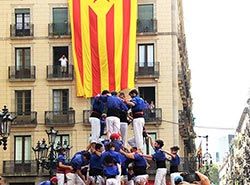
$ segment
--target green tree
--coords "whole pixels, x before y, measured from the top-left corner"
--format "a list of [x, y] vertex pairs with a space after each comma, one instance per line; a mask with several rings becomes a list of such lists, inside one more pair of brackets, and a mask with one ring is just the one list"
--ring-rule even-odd
[[203, 166], [203, 167], [199, 169], [199, 171], [207, 176], [208, 176], [209, 180], [215, 184], [216, 185], [220, 184], [219, 183], [219, 173], [218, 166], [215, 164], [214, 164], [207, 166]]

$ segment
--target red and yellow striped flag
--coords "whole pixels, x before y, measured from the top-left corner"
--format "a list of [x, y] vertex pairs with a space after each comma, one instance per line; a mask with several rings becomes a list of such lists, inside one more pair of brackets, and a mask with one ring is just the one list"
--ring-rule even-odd
[[137, 0], [68, 0], [70, 12], [71, 21], [72, 43], [74, 66], [76, 76], [77, 92], [77, 96], [92, 97], [104, 90], [117, 91], [125, 89], [130, 89], [134, 87], [135, 50], [136, 42], [136, 31], [137, 9]]

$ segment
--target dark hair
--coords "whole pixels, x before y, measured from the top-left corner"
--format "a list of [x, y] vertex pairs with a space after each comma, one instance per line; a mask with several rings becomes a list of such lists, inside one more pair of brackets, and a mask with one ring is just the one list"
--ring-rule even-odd
[[88, 151], [82, 151], [82, 155], [88, 160], [90, 160], [91, 155], [90, 154]]
[[138, 91], [135, 89], [131, 90], [129, 93], [129, 95], [136, 94], [136, 97], [138, 95]]
[[201, 180], [197, 174], [195, 173], [182, 173], [181, 176], [183, 177], [184, 181], [191, 183], [195, 181], [200, 181]]
[[113, 147], [115, 147], [113, 143], [111, 142], [110, 142], [106, 145], [105, 146], [105, 150], [109, 150]]
[[103, 147], [103, 145], [99, 143], [96, 143], [95, 148], [95, 150], [97, 150]]
[[164, 142], [161, 140], [155, 140], [156, 143], [162, 148], [164, 146]]
[[105, 165], [115, 164], [115, 162], [112, 156], [111, 155], [107, 155], [103, 160]]
[[104, 95], [108, 94], [110, 92], [107, 90], [103, 90], [101, 94]]
[[174, 146], [170, 148], [172, 151], [178, 151], [180, 148], [178, 146]]
[[113, 96], [117, 96], [118, 93], [116, 91], [112, 91], [111, 94]]
[[123, 92], [119, 92], [119, 96], [125, 96], [125, 93]]

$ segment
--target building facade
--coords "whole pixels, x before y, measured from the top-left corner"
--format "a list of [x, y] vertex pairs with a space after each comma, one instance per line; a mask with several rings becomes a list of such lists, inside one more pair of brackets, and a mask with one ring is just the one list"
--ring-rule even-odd
[[[52, 127], [59, 131], [57, 141], [67, 141], [73, 147], [70, 152], [72, 156], [75, 152], [86, 148], [89, 140], [90, 128], [88, 121], [89, 111], [91, 107], [91, 99], [87, 99], [76, 97], [76, 93], [73, 62], [69, 15], [67, 0], [46, 0], [42, 1], [30, 0], [2, 0], [0, 15], [0, 55], [4, 61], [0, 64], [0, 106], [6, 105], [10, 112], [18, 116], [12, 125], [11, 133], [8, 139], [8, 150], [0, 152], [0, 173], [4, 184], [18, 185], [32, 185], [44, 178], [45, 174], [37, 172], [37, 165], [32, 148], [36, 146], [37, 141], [47, 137], [45, 131]], [[147, 102], [153, 102], [156, 108], [154, 114], [146, 114], [146, 128], [153, 138], [162, 138], [165, 142], [165, 150], [174, 145], [180, 145], [180, 156], [185, 158], [185, 165], [194, 155], [195, 148], [193, 140], [195, 136], [193, 129], [192, 100], [189, 89], [191, 76], [188, 61], [183, 18], [182, 0], [138, 0], [137, 42], [135, 63], [136, 67], [135, 74], [136, 87]], [[58, 60], [64, 54], [68, 60], [68, 65], [66, 71], [62, 71]], [[150, 153], [149, 146], [145, 143], [145, 152]], [[129, 136], [132, 136], [132, 129], [130, 125], [129, 130]]]
[[241, 116], [236, 132], [235, 136], [231, 144], [230, 148], [230, 152], [220, 169], [219, 171], [220, 183], [222, 185], [229, 185], [227, 184], [234, 185], [249, 184], [250, 182], [250, 170], [249, 172], [250, 166], [250, 157], [249, 153], [250, 153], [249, 149], [250, 141], [250, 106], [250, 100], [248, 100], [248, 107], [245, 107]]

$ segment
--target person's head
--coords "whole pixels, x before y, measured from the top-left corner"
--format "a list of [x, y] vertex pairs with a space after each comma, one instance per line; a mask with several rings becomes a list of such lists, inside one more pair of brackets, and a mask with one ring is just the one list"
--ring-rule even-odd
[[65, 55], [62, 55], [62, 58], [65, 58]]
[[96, 143], [95, 148], [96, 151], [101, 152], [104, 150], [103, 147], [103, 145], [99, 143]]
[[120, 138], [120, 134], [118, 133], [113, 133], [110, 135], [110, 139], [113, 141], [114, 140], [119, 140]]
[[124, 92], [120, 92], [119, 95], [119, 96], [121, 99], [125, 99], [125, 93]]
[[97, 142], [96, 140], [91, 140], [90, 144], [92, 148], [95, 148], [95, 146]]
[[136, 89], [132, 89], [129, 93], [129, 94], [132, 98], [138, 95], [138, 91]]
[[117, 96], [118, 94], [116, 91], [112, 91], [111, 94], [113, 96]]
[[164, 144], [163, 140], [155, 140], [154, 147], [157, 148], [161, 148], [165, 145]]
[[138, 150], [138, 148], [137, 147], [133, 147], [129, 150], [132, 152], [137, 152]]
[[107, 151], [111, 150], [115, 150], [115, 146], [114, 145], [112, 142], [110, 142], [106, 145], [105, 146], [105, 150]]
[[179, 147], [178, 146], [174, 146], [170, 148], [171, 152], [171, 153], [176, 154], [178, 153], [179, 149]]
[[87, 151], [82, 151], [82, 155], [84, 159], [84, 160], [89, 161], [91, 156], [89, 152]]
[[58, 181], [57, 177], [55, 176], [53, 176], [50, 180], [50, 181], [53, 185], [57, 185]]
[[109, 155], [105, 157], [104, 160], [104, 164], [107, 165], [114, 165], [115, 163], [115, 162], [112, 156], [110, 155]]
[[108, 90], [103, 90], [101, 94], [102, 95], [106, 95], [110, 93]]
[[184, 181], [191, 183], [195, 183], [200, 181], [200, 177], [194, 172], [190, 173], [182, 173], [181, 176], [183, 177]]
[[179, 175], [175, 177], [174, 176], [174, 181], [175, 185], [177, 185], [183, 181], [183, 177]]

